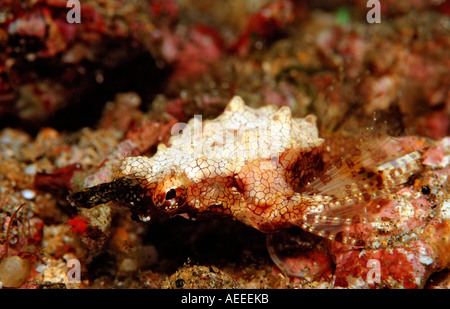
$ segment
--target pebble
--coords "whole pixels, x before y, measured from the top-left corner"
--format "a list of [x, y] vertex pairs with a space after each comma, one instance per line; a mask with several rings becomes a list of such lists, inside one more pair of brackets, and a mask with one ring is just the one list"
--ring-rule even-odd
[[25, 189], [21, 191], [21, 193], [22, 197], [28, 200], [33, 200], [36, 196], [36, 192], [33, 190], [29, 189]]

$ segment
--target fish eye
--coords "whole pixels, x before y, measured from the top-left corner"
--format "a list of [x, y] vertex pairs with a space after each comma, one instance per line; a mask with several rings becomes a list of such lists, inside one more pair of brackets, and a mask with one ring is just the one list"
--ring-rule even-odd
[[179, 186], [173, 186], [164, 188], [160, 188], [156, 193], [153, 198], [154, 205], [159, 209], [167, 213], [174, 213], [178, 211], [182, 207], [186, 204], [187, 190], [186, 186], [181, 185]]
[[168, 200], [170, 200], [176, 198], [177, 194], [176, 189], [174, 188], [172, 188], [168, 190], [167, 189], [165, 199]]
[[183, 172], [177, 169], [174, 170], [161, 171], [161, 174], [156, 177], [157, 181], [153, 190], [151, 190], [152, 205], [159, 211], [164, 213], [173, 215], [179, 212], [187, 203], [189, 187], [189, 181]]

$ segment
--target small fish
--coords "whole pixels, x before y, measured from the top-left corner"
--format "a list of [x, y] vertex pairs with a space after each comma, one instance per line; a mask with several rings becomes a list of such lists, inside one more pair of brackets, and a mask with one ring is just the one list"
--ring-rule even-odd
[[297, 226], [316, 235], [355, 246], [367, 246], [388, 239], [377, 229], [391, 219], [379, 214], [383, 201], [400, 185], [421, 169], [420, 159], [421, 149], [404, 140], [375, 134], [368, 134], [347, 147], [347, 152], [330, 164], [325, 164], [323, 158], [325, 152], [324, 139], [319, 136], [315, 116], [311, 115], [304, 118], [293, 118], [289, 107], [266, 106], [258, 109], [249, 108], [240, 97], [234, 97], [220, 117], [202, 122], [197, 116], [190, 120], [181, 133], [171, 137], [168, 148], [162, 143], [153, 157], [137, 156], [125, 158], [120, 164], [118, 175], [112, 182], [102, 184], [68, 195], [69, 202], [75, 207], [90, 207], [110, 201], [115, 201], [128, 206], [134, 219], [147, 221], [156, 216], [167, 216], [182, 215], [192, 218], [211, 216], [230, 216], [263, 232], [275, 232], [282, 228]]

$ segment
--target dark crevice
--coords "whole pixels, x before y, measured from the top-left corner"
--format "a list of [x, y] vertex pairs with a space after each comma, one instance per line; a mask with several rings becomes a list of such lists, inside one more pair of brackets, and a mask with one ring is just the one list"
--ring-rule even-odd
[[61, 108], [52, 113], [47, 113], [44, 118], [32, 115], [25, 119], [19, 116], [17, 110], [13, 106], [5, 113], [0, 115], [1, 128], [10, 127], [20, 128], [32, 134], [36, 133], [42, 127], [49, 126], [61, 131], [75, 131], [83, 127], [94, 127], [101, 116], [102, 111], [106, 102], [114, 100], [116, 93], [134, 91], [141, 97], [144, 106], [149, 104], [157, 94], [161, 92], [169, 75], [170, 68], [162, 69], [158, 68], [155, 60], [147, 50], [129, 40], [119, 40], [112, 38], [107, 38], [100, 45], [99, 50], [95, 52], [94, 60], [84, 60], [77, 64], [67, 64], [62, 62], [61, 57], [48, 59], [37, 59], [31, 62], [24, 60], [23, 56], [17, 55], [16, 64], [14, 68], [15, 74], [21, 77], [21, 86], [24, 81], [32, 84], [44, 80], [62, 89], [62, 102], [58, 103]]

